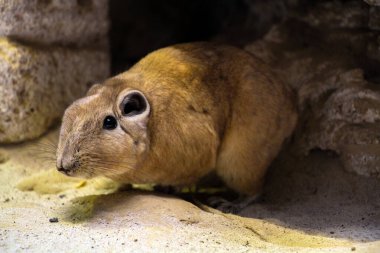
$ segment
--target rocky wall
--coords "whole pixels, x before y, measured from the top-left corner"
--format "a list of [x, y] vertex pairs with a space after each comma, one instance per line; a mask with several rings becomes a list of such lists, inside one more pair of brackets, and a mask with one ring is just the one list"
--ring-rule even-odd
[[294, 88], [298, 94], [298, 101], [301, 118], [295, 136], [295, 147], [298, 153], [306, 154], [315, 149], [328, 150], [338, 154], [346, 169], [361, 175], [380, 177], [380, 65], [380, 6], [371, 6], [361, 1], [321, 1], [308, 6], [290, 11], [288, 18], [283, 23], [273, 26], [264, 38], [247, 46], [247, 50], [253, 53], [270, 65], [284, 81]]
[[103, 80], [109, 75], [109, 59], [107, 34], [108, 30], [108, 0], [30, 0], [26, 1], [18, 0], [0, 0], [0, 143], [13, 143], [31, 139], [39, 136], [60, 119], [65, 108], [75, 99], [83, 95], [90, 85]]

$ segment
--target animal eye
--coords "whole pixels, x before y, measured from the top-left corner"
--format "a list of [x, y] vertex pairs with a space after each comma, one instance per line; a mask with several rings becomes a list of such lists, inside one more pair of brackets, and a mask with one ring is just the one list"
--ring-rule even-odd
[[121, 111], [124, 116], [132, 116], [140, 114], [144, 112], [147, 108], [147, 103], [145, 99], [142, 94], [136, 92], [134, 93], [128, 94], [123, 100], [123, 101], [120, 106]]
[[109, 130], [113, 130], [114, 129], [117, 127], [117, 121], [115, 117], [108, 115], [110, 116], [106, 116], [103, 122], [103, 129]]

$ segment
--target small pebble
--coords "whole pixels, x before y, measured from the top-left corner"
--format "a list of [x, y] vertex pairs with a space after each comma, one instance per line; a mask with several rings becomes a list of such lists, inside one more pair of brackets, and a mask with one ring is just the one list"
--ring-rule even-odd
[[54, 223], [58, 222], [59, 221], [57, 217], [52, 217], [54, 218], [50, 218], [49, 221], [49, 222]]

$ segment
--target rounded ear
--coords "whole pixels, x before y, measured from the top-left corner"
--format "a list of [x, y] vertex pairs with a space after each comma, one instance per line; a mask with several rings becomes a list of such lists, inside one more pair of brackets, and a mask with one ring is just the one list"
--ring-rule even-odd
[[135, 90], [130, 90], [126, 92], [122, 92], [119, 97], [118, 101], [121, 114], [125, 119], [131, 122], [135, 122], [142, 127], [146, 127], [146, 126], [150, 112], [150, 106], [149, 102], [145, 96], [141, 91]]
[[100, 84], [94, 84], [94, 85], [90, 87], [90, 88], [87, 92], [87, 96], [90, 96], [95, 94], [99, 92], [98, 91], [102, 89], [104, 87]]

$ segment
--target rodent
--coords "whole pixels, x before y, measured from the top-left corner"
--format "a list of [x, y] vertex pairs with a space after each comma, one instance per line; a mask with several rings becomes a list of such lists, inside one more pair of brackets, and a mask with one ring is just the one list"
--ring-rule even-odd
[[90, 88], [86, 96], [76, 101], [66, 109], [62, 122], [57, 152], [57, 169], [70, 176], [90, 177], [102, 175], [124, 183], [154, 183], [163, 185], [182, 186], [196, 183], [201, 178], [214, 170], [228, 186], [240, 194], [254, 195], [260, 192], [266, 170], [280, 150], [285, 139], [291, 135], [297, 122], [297, 112], [294, 95], [291, 89], [278, 80], [266, 65], [244, 50], [233, 47], [205, 42], [196, 42], [170, 46], [150, 53], [127, 71]]

